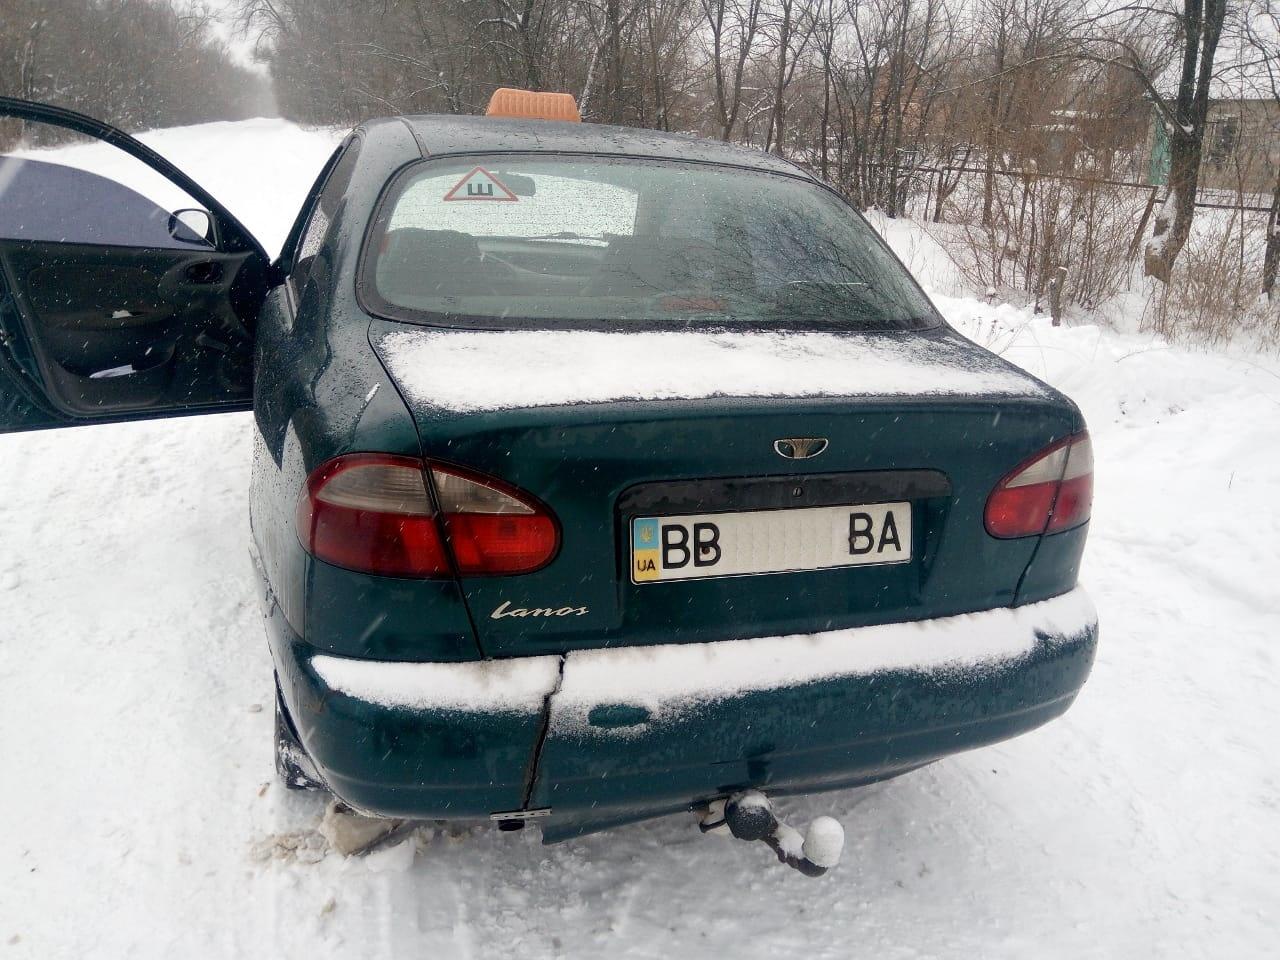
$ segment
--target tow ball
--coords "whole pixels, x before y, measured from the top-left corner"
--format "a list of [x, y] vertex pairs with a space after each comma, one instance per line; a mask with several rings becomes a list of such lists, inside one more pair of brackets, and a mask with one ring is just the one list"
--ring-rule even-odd
[[844, 846], [844, 831], [839, 822], [828, 816], [815, 817], [804, 835], [778, 818], [768, 797], [759, 791], [751, 790], [710, 802], [699, 814], [699, 828], [704, 833], [728, 831], [735, 838], [746, 841], [763, 841], [773, 850], [779, 861], [810, 877], [821, 876], [838, 864]]

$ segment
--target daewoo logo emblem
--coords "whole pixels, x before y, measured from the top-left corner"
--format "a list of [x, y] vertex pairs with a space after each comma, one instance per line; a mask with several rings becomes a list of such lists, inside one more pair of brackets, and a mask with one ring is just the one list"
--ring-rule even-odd
[[774, 449], [781, 456], [788, 459], [809, 459], [817, 456], [826, 450], [828, 446], [828, 440], [824, 438], [811, 438], [783, 438], [774, 441]]

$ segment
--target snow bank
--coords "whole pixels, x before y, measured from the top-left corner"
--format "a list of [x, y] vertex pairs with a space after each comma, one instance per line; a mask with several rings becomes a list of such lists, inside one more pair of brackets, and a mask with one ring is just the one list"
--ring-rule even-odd
[[347, 695], [381, 706], [462, 711], [535, 713], [541, 711], [545, 697], [555, 686], [559, 670], [559, 657], [548, 656], [464, 663], [390, 663], [320, 655], [311, 658], [311, 665], [324, 682]]
[[585, 725], [588, 712], [601, 702], [645, 706], [656, 720], [699, 703], [747, 692], [896, 670], [985, 670], [1031, 652], [1043, 635], [1074, 639], [1097, 624], [1097, 614], [1085, 590], [1081, 588], [1040, 603], [930, 620], [845, 629], [812, 634], [705, 643], [622, 648], [574, 652], [568, 654], [554, 713], [556, 727]]
[[468, 411], [643, 399], [705, 398], [715, 396], [1020, 395], [1043, 392], [1039, 383], [1002, 363], [957, 349], [953, 343], [914, 337], [804, 333], [699, 333], [677, 332], [618, 333], [567, 331], [467, 332], [413, 329], [383, 336], [378, 348], [396, 381], [416, 403], [452, 410]]

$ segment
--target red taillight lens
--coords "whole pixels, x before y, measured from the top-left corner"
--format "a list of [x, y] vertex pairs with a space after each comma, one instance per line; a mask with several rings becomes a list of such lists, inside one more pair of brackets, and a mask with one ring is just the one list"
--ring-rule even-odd
[[450, 546], [460, 575], [526, 574], [543, 566], [555, 556], [559, 540], [557, 525], [547, 509], [527, 495], [495, 480], [449, 466], [433, 465], [431, 471]]
[[450, 576], [451, 570], [426, 486], [421, 460], [380, 454], [353, 454], [332, 459], [311, 473], [297, 511], [297, 532], [305, 549], [319, 559], [349, 569], [388, 576], [415, 577]]
[[312, 473], [297, 509], [297, 527], [302, 546], [317, 558], [344, 568], [386, 576], [430, 578], [451, 576], [455, 569], [462, 575], [505, 575], [529, 572], [550, 562], [559, 545], [558, 528], [551, 513], [534, 499], [495, 480], [447, 466], [429, 466], [442, 514], [437, 518], [424, 476], [428, 465], [414, 458], [377, 454], [351, 454], [328, 461]]
[[1093, 463], [1091, 445], [1087, 432], [1057, 442], [1022, 464], [1000, 481], [988, 499], [984, 517], [987, 532], [997, 538], [1015, 538], [1056, 532], [1079, 526], [1089, 519], [1091, 510]]

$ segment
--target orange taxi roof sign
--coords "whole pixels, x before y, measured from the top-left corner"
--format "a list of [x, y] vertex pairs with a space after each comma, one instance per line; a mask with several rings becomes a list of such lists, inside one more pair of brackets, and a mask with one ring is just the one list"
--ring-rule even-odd
[[582, 122], [575, 98], [568, 93], [538, 92], [514, 88], [498, 88], [492, 95], [486, 111], [486, 116], [495, 117], [522, 118], [575, 122]]

